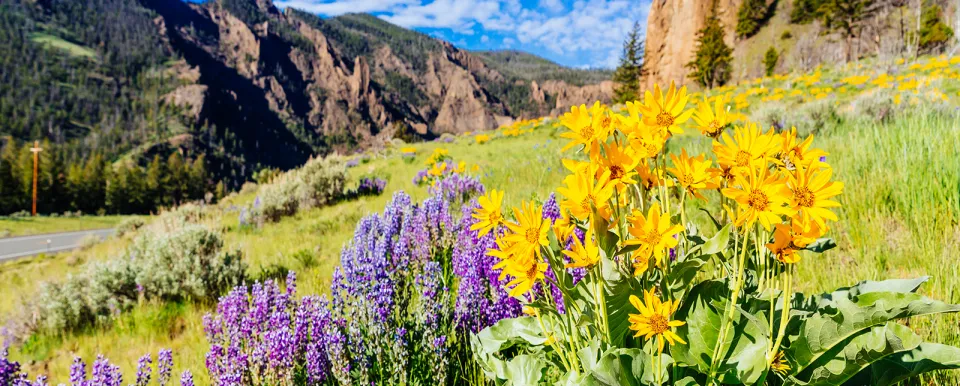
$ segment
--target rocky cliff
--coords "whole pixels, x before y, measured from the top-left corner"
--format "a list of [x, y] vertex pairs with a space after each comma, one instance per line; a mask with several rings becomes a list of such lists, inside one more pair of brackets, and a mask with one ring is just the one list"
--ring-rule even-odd
[[576, 85], [554, 78], [539, 82], [500, 72], [478, 56], [432, 37], [392, 25], [371, 15], [355, 14], [326, 19], [293, 9], [279, 10], [267, 0], [218, 0], [194, 5], [176, 0], [145, 0], [145, 4], [159, 15], [155, 23], [162, 29], [167, 45], [185, 59], [188, 73], [200, 73], [166, 96], [166, 102], [181, 106], [197, 124], [231, 128], [245, 142], [283, 154], [292, 161], [263, 160], [283, 167], [300, 161], [303, 157], [332, 150], [345, 151], [372, 146], [398, 136], [430, 139], [441, 134], [491, 129], [506, 121], [558, 113], [571, 105], [611, 99], [612, 85], [608, 82]]
[[645, 87], [651, 87], [655, 83], [663, 85], [673, 81], [680, 83], [689, 83], [687, 76], [689, 72], [685, 65], [693, 59], [696, 48], [696, 34], [704, 25], [711, 12], [711, 5], [716, 2], [717, 14], [727, 33], [727, 44], [733, 45], [734, 30], [736, 25], [736, 13], [743, 0], [653, 0], [648, 18], [644, 62], [645, 75], [644, 82]]

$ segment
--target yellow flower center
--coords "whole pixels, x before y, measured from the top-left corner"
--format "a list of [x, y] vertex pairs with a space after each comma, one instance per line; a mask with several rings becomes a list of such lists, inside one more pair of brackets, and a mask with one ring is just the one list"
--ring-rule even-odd
[[802, 149], [798, 146], [791, 149], [791, 154], [799, 163], [799, 161], [803, 161]]
[[532, 244], [536, 244], [539, 242], [539, 238], [540, 234], [539, 229], [534, 228], [530, 228], [526, 230], [525, 237], [528, 242]]
[[805, 207], [813, 207], [815, 202], [815, 198], [814, 194], [811, 190], [806, 187], [800, 187], [794, 191], [794, 199], [800, 206]]
[[492, 224], [497, 224], [501, 221], [502, 217], [502, 216], [499, 210], [494, 210], [490, 212], [489, 217], [489, 222]]
[[753, 209], [757, 211], [765, 211], [769, 208], [770, 201], [768, 197], [765, 193], [758, 189], [753, 189], [750, 193], [748, 197], [748, 205]]
[[587, 125], [580, 129], [580, 134], [583, 139], [592, 139], [593, 135], [594, 135], [594, 131], [590, 125]]
[[660, 314], [655, 314], [648, 318], [648, 324], [652, 333], [655, 335], [659, 335], [668, 330], [669, 326], [667, 318]]
[[595, 196], [591, 194], [588, 194], [581, 202], [581, 207], [585, 210], [589, 210], [591, 205], [595, 200]]
[[674, 123], [674, 117], [666, 111], [662, 111], [656, 116], [657, 125], [661, 127], [671, 127]]
[[538, 275], [538, 264], [535, 260], [531, 265], [526, 272], [527, 279], [531, 281], [536, 280], [536, 279]]
[[601, 119], [601, 127], [605, 127], [603, 128], [609, 127], [612, 122], [612, 118], [608, 116], [603, 116]]
[[645, 241], [647, 244], [654, 245], [658, 244], [661, 240], [663, 235], [659, 233], [656, 228], [654, 228], [647, 232], [646, 236]]
[[680, 185], [687, 187], [688, 187], [694, 184], [694, 179], [692, 175], [688, 174], [683, 174], [682, 176], [681, 174], [679, 181]]
[[748, 166], [750, 162], [752, 157], [750, 153], [743, 150], [737, 152], [735, 159], [735, 163], [741, 167]]
[[715, 120], [714, 120], [709, 123], [708, 128], [708, 132], [711, 133], [717, 133], [723, 126], [719, 121]]
[[610, 173], [610, 179], [613, 180], [619, 179], [623, 177], [624, 173], [624, 169], [619, 165], [611, 165], [609, 169]]

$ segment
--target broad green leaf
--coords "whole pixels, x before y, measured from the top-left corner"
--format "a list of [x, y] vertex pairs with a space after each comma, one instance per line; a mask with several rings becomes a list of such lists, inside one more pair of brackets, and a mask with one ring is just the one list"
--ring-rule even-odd
[[692, 377], [688, 376], [683, 378], [679, 380], [674, 383], [674, 386], [701, 386], [699, 382], [698, 382]]
[[865, 368], [889, 355], [915, 349], [922, 343], [922, 339], [907, 327], [898, 323], [891, 322], [881, 325], [876, 325], [860, 331], [837, 345], [836, 348], [821, 356], [798, 374], [785, 380], [785, 385], [822, 386], [841, 385]]
[[525, 343], [534, 346], [543, 344], [546, 340], [538, 323], [534, 317], [525, 316], [516, 318], [504, 319], [492, 326], [485, 328], [475, 335], [479, 347], [474, 348], [474, 353], [487, 354], [493, 354], [501, 351], [506, 348], [518, 343]]
[[530, 355], [519, 355], [508, 361], [506, 377], [507, 385], [524, 386], [536, 386], [539, 382], [543, 374], [543, 370], [547, 366], [547, 362], [538, 356]]
[[801, 294], [795, 294], [792, 304], [792, 309], [796, 310], [815, 311], [820, 308], [831, 306], [836, 300], [841, 298], [848, 299], [853, 296], [874, 292], [886, 292], [909, 293], [915, 292], [924, 283], [929, 280], [930, 276], [924, 276], [914, 279], [895, 279], [880, 281], [862, 281], [850, 287], [842, 287], [832, 292], [805, 297]]
[[799, 336], [791, 343], [787, 353], [792, 360], [795, 373], [804, 371], [807, 366], [819, 360], [821, 356], [828, 355], [840, 348], [842, 344], [865, 329], [897, 319], [920, 315], [960, 311], [960, 306], [936, 301], [914, 293], [880, 292], [869, 292], [848, 298], [841, 296], [822, 303], [819, 309], [804, 320], [796, 332], [790, 332]]
[[812, 251], [816, 253], [822, 253], [828, 250], [835, 248], [837, 245], [833, 239], [829, 238], [821, 238], [808, 245], [803, 249], [807, 250]]
[[631, 278], [627, 278], [619, 281], [610, 282], [611, 286], [607, 292], [606, 300], [607, 304], [608, 319], [611, 335], [611, 344], [616, 347], [625, 347], [628, 338], [628, 334], [632, 335], [629, 329], [629, 314], [639, 312], [629, 303], [629, 295], [635, 295], [642, 298], [643, 294], [638, 280]]
[[730, 224], [728, 224], [718, 231], [716, 235], [705, 242], [701, 247], [700, 255], [712, 255], [720, 252], [727, 248], [729, 242], [730, 230]]
[[655, 359], [641, 349], [634, 348], [628, 349], [618, 348], [608, 350], [601, 355], [596, 363], [592, 367], [584, 369], [601, 384], [610, 386], [627, 385], [644, 385], [655, 384], [657, 377], [654, 369], [660, 369], [660, 380], [668, 380], [667, 368], [673, 363], [673, 359], [665, 353], [659, 357], [660, 363], [655, 365]]
[[926, 372], [937, 370], [960, 369], [960, 348], [940, 344], [924, 342], [912, 350], [899, 352], [885, 357], [874, 363], [846, 383], [852, 386], [857, 385], [889, 386]]
[[[676, 320], [686, 321], [686, 325], [679, 327], [677, 332], [688, 344], [677, 344], [671, 347], [671, 353], [681, 363], [696, 367], [698, 371], [705, 374], [709, 372], [711, 361], [720, 333], [728, 303], [726, 298], [729, 294], [725, 282], [714, 280], [698, 284], [686, 297], [683, 304], [674, 316]], [[718, 375], [724, 384], [752, 384], [761, 378], [766, 371], [765, 353], [770, 340], [766, 325], [757, 322], [758, 318], [745, 316], [738, 306], [735, 310], [732, 324], [723, 343], [724, 350], [721, 354], [722, 359], [718, 368]]]

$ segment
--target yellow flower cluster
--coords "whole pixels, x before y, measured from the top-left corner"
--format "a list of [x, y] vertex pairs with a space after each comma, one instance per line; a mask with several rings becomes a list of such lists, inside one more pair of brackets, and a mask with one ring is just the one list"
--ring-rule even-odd
[[[570, 260], [566, 266], [594, 270], [616, 251], [628, 251], [624, 261], [638, 277], [650, 272], [651, 264], [667, 273], [675, 248], [686, 248], [686, 206], [693, 200], [708, 201], [707, 192], [719, 199], [724, 211], [722, 221], [732, 223], [743, 235], [772, 231], [773, 243], [765, 244], [771, 255], [788, 265], [799, 261], [799, 251], [829, 230], [827, 223], [838, 219], [831, 209], [840, 205], [832, 199], [842, 192], [843, 183], [831, 181], [832, 169], [825, 162], [826, 152], [812, 147], [813, 137], [799, 138], [795, 129], [777, 133], [772, 129], [766, 132], [756, 123], [735, 124], [741, 116], [731, 112], [728, 103], [740, 104], [735, 98], [722, 93], [712, 98], [703, 98], [690, 110], [691, 98], [685, 87], [671, 86], [664, 91], [659, 86], [645, 92], [643, 101], [628, 102], [619, 113], [599, 103], [575, 106], [558, 120], [565, 129], [561, 136], [570, 141], [563, 150], [576, 149], [584, 154], [583, 160], [566, 159], [563, 163], [570, 173], [557, 191], [562, 197], [558, 219], [544, 218], [542, 208], [528, 201], [513, 209], [514, 221], [505, 219], [502, 210], [503, 192], [493, 191], [481, 199], [473, 216], [478, 222], [473, 228], [483, 234], [494, 232], [499, 247], [488, 252], [499, 259], [503, 277], [510, 277], [510, 296], [524, 296], [537, 282], [543, 282], [548, 260], [542, 254], [552, 235], [562, 245], [572, 238], [572, 247], [562, 253]], [[684, 323], [669, 320], [679, 301], [661, 301], [652, 289], [645, 293], [643, 302], [635, 296], [630, 301], [639, 312], [630, 319], [637, 336], [662, 338], [658, 344], [682, 342], [671, 330]], [[685, 150], [668, 155], [667, 143], [690, 127], [712, 140], [712, 154], [690, 154]], [[577, 227], [587, 231], [584, 239], [570, 236]], [[601, 240], [608, 232], [616, 235], [612, 246]]]

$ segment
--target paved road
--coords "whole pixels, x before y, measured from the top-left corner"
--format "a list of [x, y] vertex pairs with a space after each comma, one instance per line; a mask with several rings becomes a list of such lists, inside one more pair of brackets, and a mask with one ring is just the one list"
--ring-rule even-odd
[[0, 238], [0, 262], [11, 260], [44, 253], [51, 253], [73, 249], [79, 247], [82, 239], [88, 235], [93, 234], [103, 238], [108, 236], [113, 233], [113, 229], [100, 229], [96, 230], [92, 230], [51, 234], [6, 238]]

